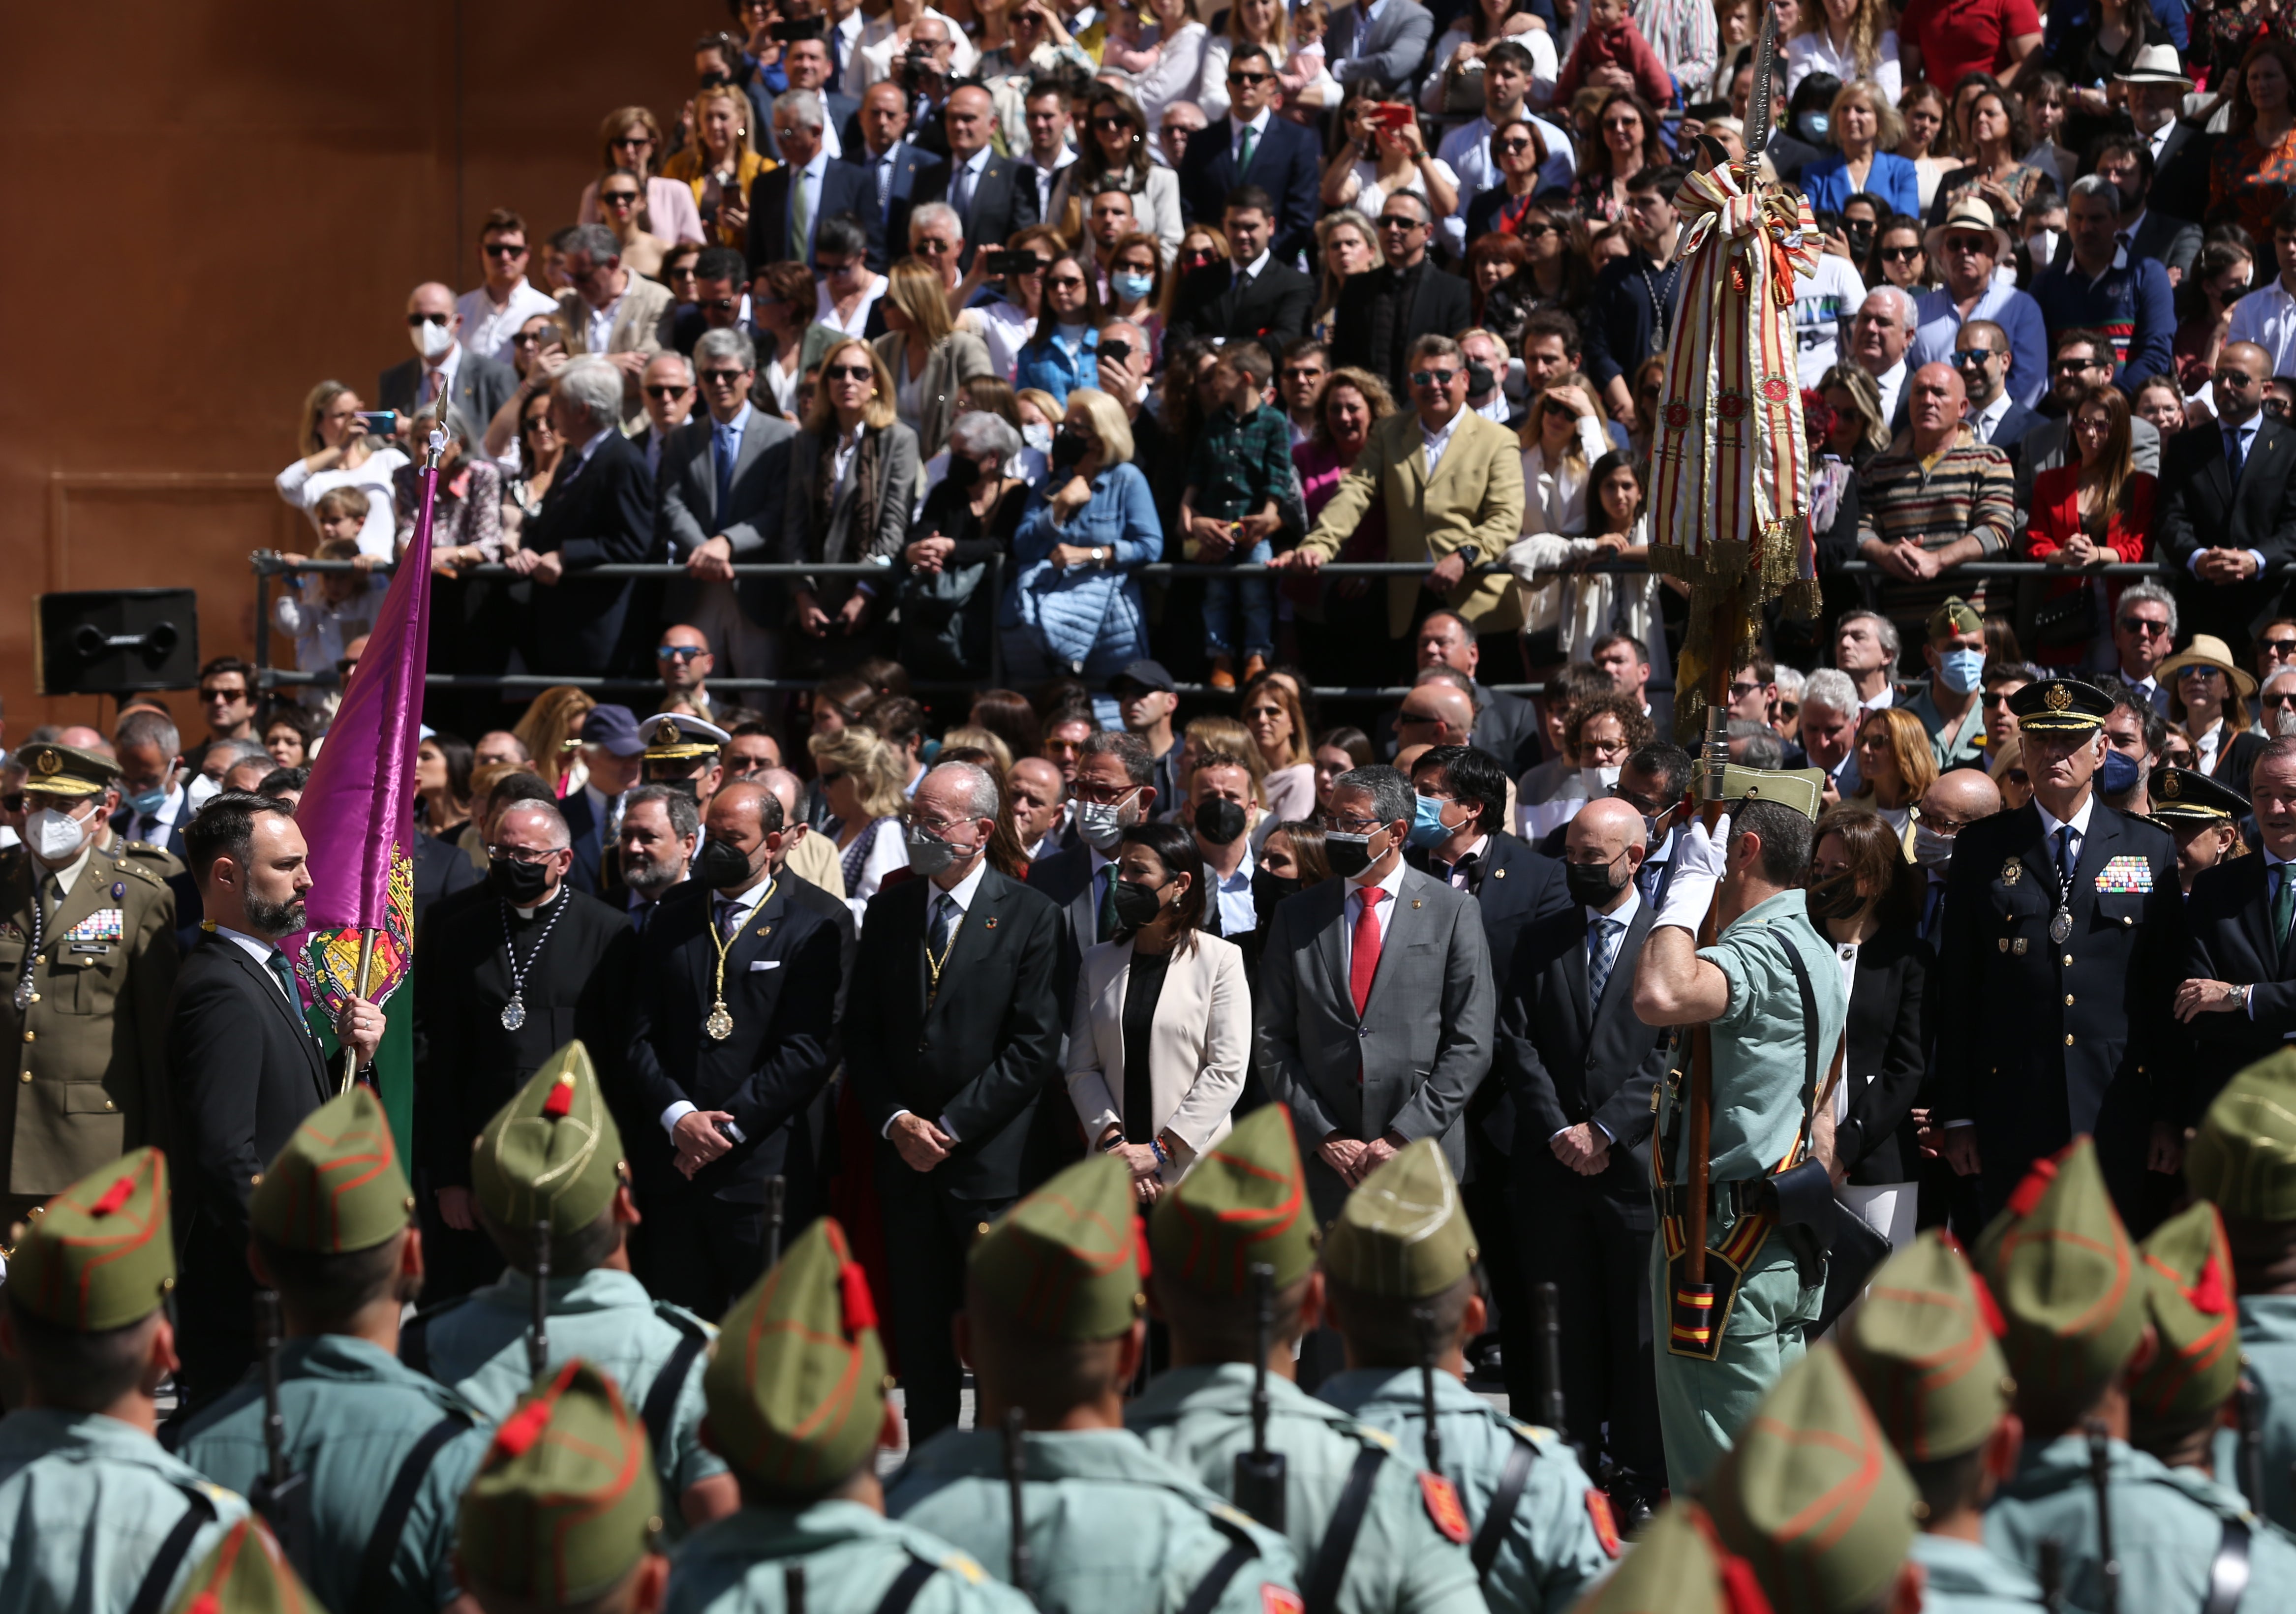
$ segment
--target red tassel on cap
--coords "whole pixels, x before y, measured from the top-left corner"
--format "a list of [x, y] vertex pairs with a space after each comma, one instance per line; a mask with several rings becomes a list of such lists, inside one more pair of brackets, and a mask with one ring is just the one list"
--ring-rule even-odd
[[1733, 1614], [1772, 1614], [1771, 1606], [1751, 1566], [1744, 1559], [1732, 1555], [1725, 1558], [1722, 1569], [1723, 1587], [1726, 1604]]
[[559, 1079], [546, 1096], [542, 1110], [542, 1114], [554, 1118], [565, 1117], [570, 1112], [573, 1096], [573, 1079], [570, 1072]]
[[531, 1403], [516, 1413], [501, 1425], [495, 1442], [495, 1449], [504, 1456], [514, 1457], [523, 1454], [539, 1437], [550, 1416], [552, 1408], [549, 1399], [541, 1399]]
[[89, 1208], [89, 1215], [99, 1217], [107, 1216], [121, 1209], [135, 1190], [133, 1174], [119, 1177]]
[[185, 1614], [222, 1614], [219, 1600], [213, 1592], [202, 1592], [197, 1595], [188, 1606]]
[[857, 1337], [861, 1331], [877, 1327], [879, 1320], [865, 1271], [859, 1264], [848, 1261], [840, 1267], [839, 1274], [843, 1328], [848, 1337]]
[[1141, 1280], [1144, 1282], [1152, 1274], [1152, 1258], [1145, 1218], [1136, 1215], [1134, 1228], [1135, 1239], [1135, 1251]]
[[2196, 1309], [2208, 1315], [2219, 1316], [2230, 1310], [2232, 1304], [2218, 1250], [2212, 1248], [2194, 1283], [2187, 1292], [2187, 1298]]
[[2008, 1201], [2008, 1209], [2019, 1219], [2030, 1216], [2057, 1175], [2057, 1166], [2054, 1158], [2046, 1158], [2036, 1160]]
[[1997, 1340], [2005, 1338], [2007, 1331], [2005, 1317], [1981, 1275], [1972, 1270], [1970, 1276], [1980, 1315], [1992, 1336]]

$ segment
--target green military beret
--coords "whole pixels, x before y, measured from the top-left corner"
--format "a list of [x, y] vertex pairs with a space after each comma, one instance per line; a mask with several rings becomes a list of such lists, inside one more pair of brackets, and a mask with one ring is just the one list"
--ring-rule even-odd
[[1010, 1208], [980, 1236], [968, 1255], [968, 1274], [987, 1299], [1030, 1332], [1071, 1341], [1105, 1340], [1125, 1332], [1144, 1308], [1144, 1268], [1129, 1172], [1112, 1157], [1101, 1153], [1067, 1167]]
[[1305, 1277], [1315, 1263], [1315, 1227], [1288, 1106], [1269, 1103], [1245, 1116], [1219, 1144], [1201, 1157], [1177, 1185], [1160, 1196], [1149, 1219], [1150, 1249], [1162, 1276], [1213, 1294], [1241, 1296], [1249, 1292], [1249, 1268], [1256, 1264], [1270, 1266], [1278, 1289]]
[[591, 1057], [578, 1039], [557, 1050], [534, 1074], [519, 1094], [491, 1118], [472, 1149], [472, 1182], [481, 1206], [493, 1220], [506, 1229], [522, 1231], [546, 1218], [559, 1239], [587, 1228], [609, 1207], [621, 1178], [624, 1153], [621, 1137], [605, 1102]]
[[565, 1606], [594, 1599], [619, 1585], [640, 1562], [661, 1528], [660, 1486], [643, 1422], [629, 1412], [613, 1379], [578, 1357], [552, 1371], [503, 1421], [461, 1503], [457, 1556], [463, 1578], [506, 1597], [545, 1606]]
[[324, 1610], [306, 1588], [267, 1528], [252, 1514], [240, 1520], [201, 1562], [193, 1568], [169, 1609], [169, 1614], [322, 1614]]
[[2210, 1105], [2185, 1156], [2185, 1175], [2194, 1193], [2214, 1203], [2227, 1217], [2260, 1222], [2296, 1221], [2296, 1048], [2284, 1048], [2234, 1075]]
[[166, 1160], [157, 1149], [146, 1146], [100, 1168], [60, 1193], [34, 1216], [16, 1246], [6, 1282], [10, 1301], [43, 1320], [76, 1331], [95, 1333], [137, 1323], [157, 1310], [176, 1279]]
[[1479, 1255], [1456, 1184], [1439, 1145], [1430, 1137], [1414, 1141], [1364, 1179], [1345, 1202], [1324, 1239], [1324, 1269], [1360, 1293], [1416, 1300], [1442, 1292], [1467, 1275]]
[[2021, 1386], [2057, 1394], [2095, 1395], [2120, 1372], [2140, 1344], [2144, 1321], [2142, 1268], [2111, 1200], [2089, 1137], [2083, 1135], [2054, 1157], [2038, 1160], [1980, 1238], [1978, 1265], [2006, 1320], [2005, 1341], [2011, 1367]]
[[1949, 1233], [1932, 1229], [1889, 1259], [1873, 1276], [1864, 1300], [1838, 1340], [1844, 1361], [1895, 1449], [1909, 1462], [1956, 1457], [1974, 1449], [1990, 1436], [2013, 1401], [2014, 1385], [1997, 1339], [2004, 1324], [1999, 1312]]
[[1822, 1342], [1783, 1374], [1705, 1483], [1705, 1495], [1723, 1544], [1747, 1560], [1778, 1614], [1848, 1614], [1878, 1605], [1906, 1555], [1915, 1533], [1915, 1487], [1879, 1427], [1836, 1348]]
[[887, 1364], [867, 1276], [852, 1258], [841, 1225], [826, 1216], [816, 1220], [792, 1243], [779, 1263], [727, 1311], [704, 1375], [710, 1446], [746, 1476], [784, 1492], [808, 1495], [830, 1489], [852, 1476], [874, 1451], [883, 1422]]
[[2217, 1207], [2202, 1200], [2161, 1224], [2139, 1247], [2152, 1280], [2146, 1290], [2146, 1310], [2156, 1331], [2159, 1348], [2130, 1384], [2131, 1439], [2141, 1447], [2178, 1438], [2216, 1417], [2238, 1387], [2241, 1356], [2231, 1251]]
[[25, 773], [23, 790], [51, 795], [84, 798], [100, 793], [119, 777], [120, 770], [114, 761], [90, 751], [47, 741], [25, 747], [14, 758]]
[[250, 1200], [250, 1223], [256, 1235], [281, 1249], [316, 1254], [346, 1254], [376, 1247], [408, 1226], [414, 1200], [398, 1160], [389, 1119], [373, 1089], [357, 1084], [307, 1117], [256, 1185]]
[[1723, 1546], [1706, 1512], [1685, 1496], [1677, 1496], [1661, 1508], [1634, 1548], [1573, 1607], [1572, 1614], [1770, 1614], [1767, 1602], [1746, 1562]]

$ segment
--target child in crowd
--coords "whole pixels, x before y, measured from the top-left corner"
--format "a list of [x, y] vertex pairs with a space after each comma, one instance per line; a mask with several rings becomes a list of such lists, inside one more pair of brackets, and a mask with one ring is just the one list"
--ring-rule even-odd
[[1558, 102], [1569, 101], [1594, 70], [1605, 66], [1619, 67], [1633, 75], [1636, 89], [1653, 107], [1663, 108], [1676, 100], [1674, 80], [1660, 58], [1633, 21], [1628, 0], [1592, 0], [1587, 25], [1557, 78], [1554, 97]]
[[[367, 496], [356, 487], [333, 488], [320, 496], [313, 509], [321, 539], [312, 557], [290, 553], [282, 558], [292, 565], [308, 559], [350, 561], [357, 570], [306, 575], [280, 595], [274, 607], [274, 626], [294, 639], [298, 668], [306, 672], [332, 671], [348, 641], [370, 632], [389, 579], [371, 574], [375, 559], [358, 551], [358, 538], [371, 505]], [[330, 692], [321, 685], [305, 685], [299, 698], [306, 707], [324, 707]]]
[[[1265, 403], [1274, 366], [1267, 349], [1247, 340], [1223, 347], [1199, 382], [1209, 417], [1190, 454], [1180, 516], [1184, 555], [1193, 561], [1265, 564], [1272, 555], [1272, 538], [1282, 524], [1281, 504], [1290, 494], [1292, 476], [1288, 423], [1283, 413]], [[1258, 675], [1273, 651], [1272, 595], [1267, 578], [1258, 576], [1207, 579], [1202, 610], [1205, 640], [1214, 688], [1235, 687], [1234, 614], [1238, 588], [1242, 596], [1245, 681]]]

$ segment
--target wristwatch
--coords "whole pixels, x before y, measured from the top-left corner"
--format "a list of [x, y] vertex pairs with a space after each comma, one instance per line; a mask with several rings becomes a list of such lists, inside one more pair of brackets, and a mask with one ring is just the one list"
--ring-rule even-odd
[[1095, 563], [1105, 570], [1112, 561], [1112, 548], [1109, 546], [1096, 546], [1094, 552]]
[[2233, 988], [2229, 995], [2237, 999], [2243, 1012], [2251, 1012], [2251, 999], [2253, 988], [2251, 984], [2243, 984]]

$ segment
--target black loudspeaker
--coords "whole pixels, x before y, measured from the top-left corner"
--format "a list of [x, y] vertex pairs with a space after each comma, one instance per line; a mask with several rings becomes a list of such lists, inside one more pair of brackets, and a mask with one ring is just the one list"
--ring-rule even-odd
[[35, 656], [39, 693], [44, 695], [109, 694], [193, 687], [201, 664], [195, 590], [148, 588], [49, 593], [35, 597]]

